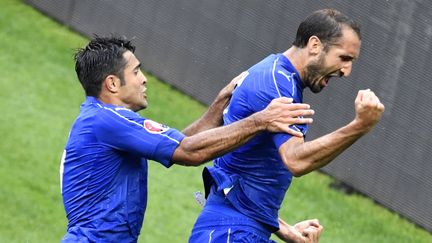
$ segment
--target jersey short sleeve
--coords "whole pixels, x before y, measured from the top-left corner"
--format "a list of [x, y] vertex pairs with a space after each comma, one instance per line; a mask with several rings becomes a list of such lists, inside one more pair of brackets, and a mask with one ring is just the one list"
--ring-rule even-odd
[[143, 118], [136, 113], [130, 110], [122, 108], [110, 108], [104, 107], [97, 116], [95, 124], [95, 132], [96, 136], [101, 143], [116, 149], [144, 157], [148, 159], [157, 161], [167, 167], [172, 165], [171, 160], [173, 153], [181, 141], [185, 137], [181, 132], [151, 120]]
[[[278, 89], [281, 97], [285, 97], [292, 98], [294, 103], [302, 103], [302, 89], [298, 83], [299, 80], [295, 77], [296, 73], [291, 73], [285, 70], [278, 70], [274, 74], [275, 84], [279, 84]], [[286, 133], [275, 133], [273, 136], [273, 141], [276, 147], [278, 148], [289, 139], [293, 136]], [[296, 131], [300, 131], [304, 135], [307, 133], [308, 127], [306, 124], [294, 124], [289, 127]]]

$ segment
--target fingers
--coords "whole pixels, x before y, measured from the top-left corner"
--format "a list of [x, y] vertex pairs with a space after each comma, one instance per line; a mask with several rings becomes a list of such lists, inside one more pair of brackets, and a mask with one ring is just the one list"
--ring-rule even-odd
[[367, 132], [379, 121], [384, 110], [384, 106], [374, 92], [369, 89], [364, 90], [360, 90], [356, 98], [355, 103], [356, 116], [355, 120], [361, 127], [363, 129]]
[[281, 97], [273, 100], [265, 110], [266, 119], [269, 123], [266, 130], [273, 132], [284, 132], [297, 137], [303, 137], [303, 134], [298, 130], [288, 126], [295, 124], [309, 124], [313, 122], [313, 118], [306, 117], [314, 114], [314, 110], [310, 109], [310, 105], [306, 104], [298, 103], [292, 103], [294, 99], [285, 97]]
[[310, 219], [302, 221], [301, 221], [295, 224], [295, 227], [300, 231], [302, 231], [307, 228], [311, 226], [315, 227], [317, 228], [321, 226], [318, 219]]
[[295, 123], [302, 124], [308, 123], [312, 123], [312, 119], [310, 118], [306, 119], [302, 117], [305, 116], [310, 116], [314, 114], [314, 110], [310, 109], [310, 105], [309, 104], [299, 103], [293, 103], [292, 104], [293, 100], [292, 98], [282, 97], [283, 98], [278, 98], [273, 100], [270, 104], [275, 106], [280, 105], [282, 106], [284, 112], [289, 112], [289, 116], [290, 116], [294, 118], [298, 117], [299, 119], [296, 120]]
[[302, 231], [302, 235], [308, 239], [308, 242], [314, 243], [319, 241], [319, 239], [320, 235], [323, 230], [323, 226], [318, 223], [320, 222], [316, 219], [311, 219], [313, 220], [302, 221], [305, 222], [310, 226], [308, 226]]
[[290, 112], [289, 113], [292, 118], [293, 116], [294, 124], [308, 124], [313, 122], [313, 119], [311, 118], [304, 118], [304, 116], [310, 116], [314, 115], [314, 110], [308, 109], [306, 110], [301, 109], [297, 110], [294, 110]]
[[287, 133], [293, 136], [302, 138], [304, 136], [302, 132], [297, 129], [297, 130], [294, 128], [289, 127], [284, 131]]
[[293, 103], [293, 99], [292, 98], [284, 97], [280, 97], [282, 98], [277, 98], [272, 100], [271, 103], [289, 104], [288, 109], [292, 110], [301, 109], [310, 109], [310, 105], [309, 104], [301, 103]]
[[293, 100], [292, 98], [284, 97], [279, 97], [281, 98], [276, 98], [271, 101], [271, 103], [277, 103], [275, 102], [279, 103], [290, 104], [294, 101]]
[[378, 105], [378, 109], [383, 112], [385, 111], [385, 106], [381, 103], [379, 104]]
[[309, 225], [311, 226], [318, 227], [322, 227], [320, 224], [318, 219], [310, 219], [312, 220], [308, 220]]
[[383, 112], [384, 110], [384, 106], [374, 92], [368, 89], [366, 90], [361, 90], [359, 91], [355, 101], [356, 109], [365, 110], [376, 110], [379, 112]]
[[308, 242], [313, 243], [317, 243], [319, 240], [319, 236], [320, 238], [321, 231], [316, 228], [312, 227], [309, 227], [303, 231], [302, 235], [308, 239], [307, 243]]
[[294, 118], [290, 117], [286, 118], [283, 117], [278, 120], [273, 121], [273, 124], [271, 125], [269, 130], [273, 132], [284, 132], [290, 134], [290, 135], [302, 138], [304, 135], [294, 124], [309, 124], [313, 122], [312, 118]]
[[363, 89], [365, 90], [360, 90], [358, 91], [358, 95], [359, 95], [362, 100], [363, 98], [363, 96], [368, 95], [366, 94], [371, 92], [371, 90], [369, 89]]
[[359, 91], [356, 99], [356, 103], [362, 103], [362, 104], [367, 106], [376, 107], [383, 110], [384, 106], [374, 92], [369, 89], [365, 89], [367, 90], [361, 90]]

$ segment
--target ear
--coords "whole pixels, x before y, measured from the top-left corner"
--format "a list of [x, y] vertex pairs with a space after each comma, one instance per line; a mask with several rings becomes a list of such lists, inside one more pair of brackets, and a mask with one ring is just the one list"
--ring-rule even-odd
[[111, 92], [112, 93], [117, 93], [121, 85], [119, 84], [121, 84], [120, 80], [117, 76], [113, 75], [108, 75], [103, 82], [103, 84], [107, 91]]
[[311, 36], [308, 41], [307, 46], [309, 54], [313, 56], [320, 54], [323, 48], [323, 45], [319, 38], [316, 36]]

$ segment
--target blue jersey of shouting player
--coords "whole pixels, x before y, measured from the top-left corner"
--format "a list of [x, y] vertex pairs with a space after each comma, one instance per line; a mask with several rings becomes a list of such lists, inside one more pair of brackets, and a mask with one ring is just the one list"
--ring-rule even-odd
[[[244, 145], [229, 153], [215, 160], [214, 167], [205, 168], [203, 174], [206, 191], [210, 195], [194, 227], [191, 237], [189, 242], [215, 242], [219, 242], [218, 237], [224, 241], [229, 237], [261, 239], [264, 243], [269, 238], [271, 233], [278, 229], [278, 212], [286, 192], [291, 183], [292, 175], [282, 161], [278, 151], [279, 147], [292, 136], [288, 134], [263, 132], [257, 135]], [[247, 74], [234, 91], [229, 105], [224, 113], [224, 124], [226, 125], [249, 116], [254, 113], [263, 109], [274, 99], [280, 97], [286, 97], [293, 98], [295, 103], [302, 103], [302, 93], [304, 85], [298, 73], [288, 59], [282, 54], [272, 54], [249, 69]], [[296, 125], [291, 128], [299, 130], [305, 135], [308, 125]], [[229, 238], [235, 242], [234, 238]]]
[[184, 135], [178, 131], [144, 118], [132, 111], [122, 107], [101, 103], [98, 99], [89, 96], [82, 105], [80, 113], [71, 130], [66, 146], [61, 169], [62, 193], [65, 208], [68, 220], [67, 232], [62, 242], [98, 242], [103, 239], [112, 242], [132, 242], [137, 240], [142, 225], [147, 199], [147, 159], [157, 161], [166, 167], [171, 166], [171, 157]]

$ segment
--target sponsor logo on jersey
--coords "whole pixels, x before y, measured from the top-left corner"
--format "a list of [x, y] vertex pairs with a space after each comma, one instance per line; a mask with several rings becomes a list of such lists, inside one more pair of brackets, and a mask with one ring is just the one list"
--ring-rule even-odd
[[157, 134], [162, 133], [168, 130], [169, 128], [168, 126], [161, 124], [151, 120], [148, 119], [144, 121], [143, 126], [149, 133]]

